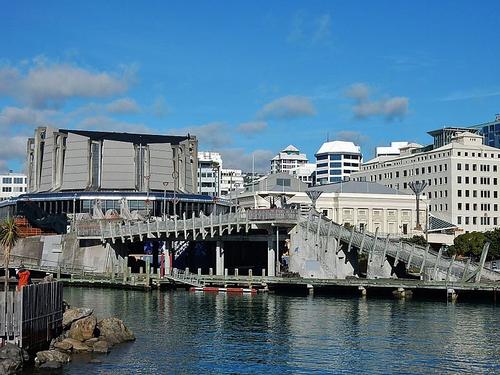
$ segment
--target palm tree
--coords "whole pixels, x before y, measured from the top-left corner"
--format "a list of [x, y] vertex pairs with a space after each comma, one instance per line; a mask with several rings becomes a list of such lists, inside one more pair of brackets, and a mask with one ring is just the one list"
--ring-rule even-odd
[[19, 231], [16, 223], [13, 218], [7, 218], [4, 222], [0, 224], [0, 244], [4, 250], [4, 265], [5, 269], [4, 288], [5, 294], [7, 294], [8, 288], [9, 264], [11, 251], [17, 242], [19, 238]]

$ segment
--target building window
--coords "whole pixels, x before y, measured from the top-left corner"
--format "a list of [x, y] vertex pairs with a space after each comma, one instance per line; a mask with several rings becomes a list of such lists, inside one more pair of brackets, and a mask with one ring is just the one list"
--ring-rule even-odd
[[277, 178], [277, 185], [280, 186], [285, 187], [290, 187], [291, 185], [291, 180], [289, 179]]
[[12, 187], [4, 187], [6, 186], [2, 187], [2, 192], [12, 192]]
[[457, 218], [457, 224], [460, 224], [458, 225], [462, 224], [462, 218], [463, 217], [459, 216]]
[[4, 177], [3, 179], [2, 177], [2, 183], [5, 184], [11, 184], [12, 182], [12, 178], [8, 177]]
[[457, 183], [459, 183], [459, 185], [462, 181], [462, 177], [461, 176], [457, 176]]
[[14, 184], [22, 184], [24, 179], [21, 177], [15, 177], [14, 180]]

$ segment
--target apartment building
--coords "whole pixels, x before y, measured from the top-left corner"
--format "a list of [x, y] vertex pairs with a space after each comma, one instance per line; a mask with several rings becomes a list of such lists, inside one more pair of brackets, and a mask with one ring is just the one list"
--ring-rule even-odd
[[380, 183], [405, 193], [412, 193], [408, 183], [415, 181], [420, 181], [427, 184], [423, 194], [427, 199], [428, 210], [433, 216], [454, 224], [466, 231], [484, 231], [489, 230], [500, 225], [499, 197], [500, 187], [500, 150], [483, 144], [483, 136], [459, 129], [453, 129], [454, 134], [450, 135], [450, 129], [441, 129], [442, 131], [429, 132], [439, 138], [433, 142], [438, 145], [446, 141], [449, 135], [450, 142], [434, 149], [432, 146], [420, 148], [415, 143], [401, 149], [401, 156], [382, 160], [376, 158], [363, 164], [360, 171], [352, 174], [351, 178], [358, 181], [367, 181]]
[[307, 163], [308, 161], [306, 154], [302, 153], [294, 145], [289, 145], [275, 156], [271, 160], [271, 173], [279, 173], [283, 172], [287, 173], [294, 168], [298, 167]]
[[312, 163], [307, 163], [297, 167], [296, 167], [290, 170], [289, 173], [296, 178], [305, 183], [310, 187], [314, 185], [315, 183], [315, 178], [316, 164]]
[[25, 174], [17, 173], [10, 172], [6, 174], [0, 174], [0, 201], [15, 197], [27, 192], [27, 178]]
[[222, 168], [221, 172], [220, 195], [223, 196], [232, 195], [236, 191], [243, 189], [244, 184], [244, 180], [242, 170], [236, 169], [226, 169]]
[[204, 151], [205, 152], [198, 152], [198, 179], [199, 193], [212, 196], [219, 196], [221, 191], [222, 158], [220, 154], [221, 153]]

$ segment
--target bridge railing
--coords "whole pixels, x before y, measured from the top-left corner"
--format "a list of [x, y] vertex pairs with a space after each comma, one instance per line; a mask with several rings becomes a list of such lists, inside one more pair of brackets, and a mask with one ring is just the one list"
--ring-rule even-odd
[[280, 220], [289, 221], [297, 221], [300, 217], [300, 210], [294, 209], [289, 209], [275, 208], [273, 209], [253, 209], [246, 211], [246, 215], [250, 221], [276, 221]]

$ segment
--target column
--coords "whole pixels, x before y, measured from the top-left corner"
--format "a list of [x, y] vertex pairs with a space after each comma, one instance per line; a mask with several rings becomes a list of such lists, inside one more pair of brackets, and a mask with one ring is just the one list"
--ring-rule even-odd
[[216, 275], [220, 276], [224, 275], [224, 253], [223, 242], [221, 241], [217, 241], [216, 244]]
[[270, 276], [275, 276], [276, 274], [276, 252], [273, 245], [275, 241], [274, 240], [273, 235], [272, 233], [268, 235], [267, 245], [268, 243], [267, 259], [268, 257], [267, 266], [268, 264], [267, 271], [267, 275]]
[[170, 247], [171, 247], [171, 240], [165, 240], [163, 254], [164, 252], [164, 271], [166, 275], [171, 275], [172, 263]]

